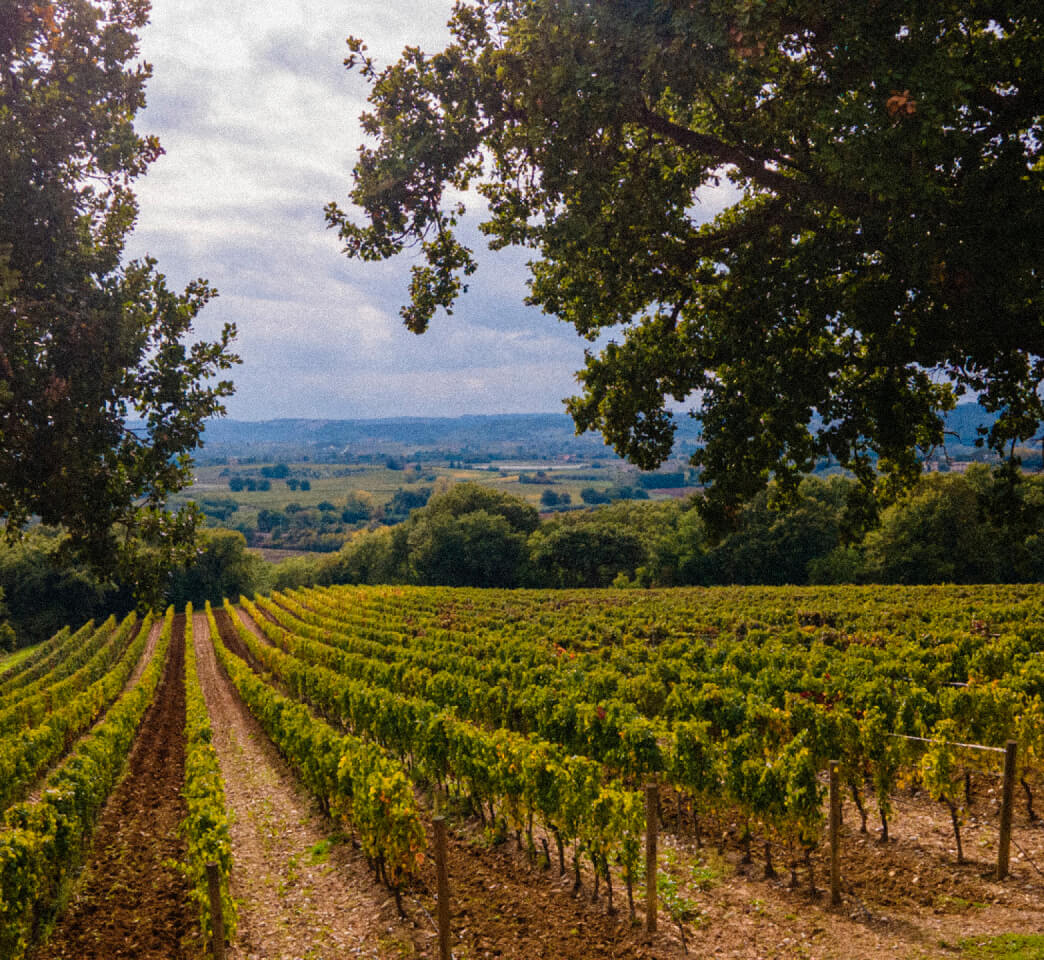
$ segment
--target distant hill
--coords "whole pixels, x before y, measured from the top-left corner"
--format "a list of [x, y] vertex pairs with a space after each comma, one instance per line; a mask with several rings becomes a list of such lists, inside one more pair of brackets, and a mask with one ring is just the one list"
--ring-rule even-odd
[[[598, 434], [576, 435], [572, 419], [566, 414], [507, 414], [482, 416], [473, 415], [450, 418], [396, 418], [360, 420], [285, 419], [255, 422], [217, 419], [207, 424], [200, 461], [231, 457], [323, 458], [348, 456], [429, 454], [463, 458], [510, 457], [616, 457]], [[680, 424], [680, 436], [694, 440], [699, 434], [698, 424], [688, 418]]]
[[952, 437], [947, 438], [948, 443], [952, 441], [969, 446], [973, 446], [978, 435], [977, 430], [978, 426], [988, 427], [992, 425], [996, 419], [995, 415], [989, 413], [977, 403], [959, 404], [945, 419], [945, 428], [948, 432], [957, 434], [959, 442]]
[[[288, 459], [336, 459], [372, 455], [441, 456], [467, 459], [564, 456], [616, 458], [597, 433], [576, 436], [572, 419], [567, 414], [535, 414], [471, 415], [452, 418], [403, 417], [379, 419], [282, 419], [262, 421], [212, 420], [206, 427], [203, 449], [197, 459], [201, 462], [227, 458]], [[951, 456], [961, 456], [973, 452], [977, 426], [989, 426], [995, 418], [976, 403], [960, 404], [946, 419], [946, 429], [961, 439], [947, 438]], [[700, 420], [679, 415], [675, 455], [687, 458], [700, 441]]]

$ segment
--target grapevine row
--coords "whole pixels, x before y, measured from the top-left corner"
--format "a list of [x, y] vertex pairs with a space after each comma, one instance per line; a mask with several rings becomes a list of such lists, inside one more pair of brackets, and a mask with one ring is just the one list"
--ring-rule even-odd
[[184, 786], [182, 793], [188, 810], [180, 828], [186, 842], [185, 858], [182, 868], [189, 882], [191, 898], [197, 904], [204, 940], [211, 942], [214, 935], [214, 919], [211, 914], [207, 869], [208, 863], [217, 863], [219, 871], [222, 912], [226, 936], [233, 940], [236, 928], [237, 912], [229, 887], [232, 859], [228, 816], [225, 805], [224, 788], [216, 753], [212, 745], [213, 733], [197, 670], [196, 643], [193, 626], [193, 609], [190, 602], [185, 611], [185, 648], [186, 738]]
[[[292, 627], [291, 635], [258, 618], [269, 639], [299, 656], [363, 680], [433, 700], [479, 722], [533, 732], [633, 776], [656, 770], [709, 805], [733, 803], [783, 836], [810, 837], [821, 819], [813, 773], [835, 757], [862, 814], [864, 784], [875, 793], [886, 833], [891, 794], [901, 769], [927, 772], [933, 763], [890, 734], [898, 733], [999, 744], [1012, 735], [1019, 740], [1024, 771], [1039, 768], [1042, 750], [1040, 630], [1030, 619], [1008, 612], [1018, 631], [982, 642], [980, 634], [967, 629], [935, 638], [907, 634], [886, 642], [859, 634], [842, 635], [824, 621], [842, 622], [841, 614], [800, 613], [803, 622], [773, 634], [761, 627], [724, 638], [719, 616], [714, 634], [681, 650], [679, 642], [650, 627], [580, 654], [576, 665], [553, 637], [543, 642], [544, 651], [557, 648], [562, 669], [553, 674], [537, 670], [531, 681], [492, 683], [501, 665], [515, 657], [532, 663], [535, 642], [502, 632], [500, 657], [488, 657], [490, 683], [473, 682], [476, 660], [471, 651], [488, 644], [465, 639], [467, 651], [453, 651], [452, 634], [427, 627], [418, 610], [432, 591], [396, 591], [394, 599], [401, 606], [399, 635], [394, 635], [394, 616], [351, 607], [347, 616], [327, 615], [337, 597], [369, 603], [376, 591], [302, 591], [303, 604], [282, 595], [265, 609]], [[582, 697], [598, 685], [613, 693], [642, 692], [650, 677], [670, 691], [646, 719], [636, 715], [638, 703], [611, 696], [587, 701]], [[346, 636], [345, 622], [366, 623], [366, 640]], [[616, 634], [630, 629], [626, 611], [613, 611]], [[622, 740], [649, 745], [646, 751], [620, 750]], [[561, 633], [575, 628], [565, 616], [551, 623]], [[980, 683], [979, 676], [1000, 674], [1000, 682]], [[543, 619], [512, 617], [517, 625]], [[787, 618], [776, 612], [771, 619], [782, 625]], [[454, 608], [463, 592], [452, 593]], [[629, 729], [645, 733], [629, 739]]]
[[260, 725], [328, 813], [346, 818], [359, 833], [361, 847], [372, 863], [396, 891], [403, 880], [415, 873], [423, 858], [425, 834], [410, 782], [401, 764], [389, 757], [377, 744], [338, 732], [315, 716], [304, 706], [278, 694], [224, 645], [213, 613], [208, 604], [207, 613], [211, 636], [219, 663]]
[[[145, 647], [151, 622], [151, 614], [138, 630], [136, 639], [125, 650], [122, 656], [106, 674], [63, 706], [53, 711], [37, 726], [4, 738], [0, 742], [0, 810], [25, 795], [32, 783], [62, 755], [82, 732], [89, 728], [122, 691], [139, 660]], [[133, 620], [125, 628], [134, 629]]]
[[64, 896], [68, 880], [82, 864], [96, 821], [106, 800], [122, 772], [140, 722], [153, 697], [166, 665], [173, 620], [173, 607], [167, 613], [156, 651], [137, 683], [120, 697], [96, 728], [79, 744], [75, 752], [49, 776], [42, 797], [37, 803], [19, 803], [6, 811], [0, 836], [0, 959], [20, 960], [35, 937], [46, 925]]
[[117, 630], [115, 617], [110, 617], [79, 649], [70, 653], [55, 670], [17, 691], [17, 699], [8, 707], [0, 711], [0, 737], [18, 729], [30, 728], [35, 725], [57, 704], [61, 704], [99, 678], [117, 661], [133, 638], [133, 631], [138, 622], [134, 613], [127, 616]]
[[587, 853], [597, 874], [611, 883], [608, 863], [618, 854], [629, 890], [637, 873], [640, 845], [645, 826], [642, 796], [616, 782], [604, 783], [601, 765], [587, 758], [571, 755], [556, 745], [504, 729], [487, 731], [423, 699], [408, 697], [346, 677], [325, 667], [315, 666], [258, 640], [244, 627], [229, 604], [226, 609], [251, 657], [300, 698], [312, 703], [324, 715], [412, 759], [414, 772], [428, 781], [445, 784], [451, 779], [466, 788], [477, 811], [496, 803], [516, 833], [525, 830], [531, 848], [533, 819], [539, 818], [556, 839], [561, 866], [565, 842], [572, 843], [578, 877], [580, 852]]
[[[800, 732], [783, 744], [764, 742], [750, 734], [724, 742], [714, 737], [708, 722], [680, 721], [670, 730], [628, 711], [573, 701], [563, 692], [565, 702], [552, 707], [553, 697], [538, 689], [536, 701], [551, 708], [537, 721], [525, 710], [533, 705], [529, 689], [487, 688], [461, 677], [455, 657], [442, 654], [448, 668], [428, 677], [419, 699], [396, 693], [396, 683], [421, 683], [416, 668], [407, 673], [381, 661], [355, 677], [304, 670], [283, 660], [280, 675], [297, 693], [315, 702], [321, 696], [324, 712], [340, 709], [352, 725], [368, 721], [370, 732], [403, 753], [416, 750], [408, 736], [440, 708], [451, 708], [471, 720], [509, 729], [523, 717], [537, 724], [536, 734], [561, 750], [580, 754], [636, 780], [657, 773], [690, 795], [698, 796], [703, 807], [720, 806], [725, 801], [749, 811], [748, 816], [786, 840], [814, 844], [821, 820], [821, 792], [817, 778], [818, 768], [806, 734]], [[284, 630], [257, 615], [255, 605], [241, 597], [243, 608], [257, 617], [265, 635], [276, 646], [309, 663], [322, 662], [343, 672], [347, 663], [338, 661], [337, 651]], [[278, 653], [260, 646], [244, 633], [244, 640], [267, 669], [277, 670]], [[494, 701], [505, 708], [503, 714], [490, 711]]]
[[0, 695], [6, 695], [13, 690], [21, 688], [49, 672], [71, 651], [78, 649], [85, 637], [91, 635], [95, 629], [95, 622], [90, 620], [74, 633], [68, 626], [64, 627], [48, 640], [41, 644], [31, 656], [10, 670], [0, 673]]

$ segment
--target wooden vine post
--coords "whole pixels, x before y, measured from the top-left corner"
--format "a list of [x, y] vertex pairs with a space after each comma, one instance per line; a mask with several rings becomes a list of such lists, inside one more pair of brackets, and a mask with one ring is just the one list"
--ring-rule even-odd
[[212, 941], [211, 948], [215, 960], [225, 960], [225, 935], [219, 866], [216, 862], [207, 862], [206, 869], [211, 916], [212, 934]]
[[657, 841], [658, 819], [658, 785], [654, 782], [646, 784], [646, 932], [650, 934], [655, 933], [657, 928]]
[[433, 819], [435, 842], [435, 858], [437, 878], [437, 913], [439, 944], [439, 960], [451, 960], [449, 890], [447, 866], [447, 848], [445, 818], [437, 815]]
[[996, 877], [999, 882], [1007, 876], [1009, 869], [1012, 815], [1016, 769], [1016, 741], [1008, 740], [1005, 745], [1004, 756], [1002, 799], [999, 832], [999, 845]]
[[831, 905], [838, 906], [841, 902], [840, 867], [840, 792], [839, 787], [838, 760], [830, 760], [829, 765], [829, 805], [830, 879]]

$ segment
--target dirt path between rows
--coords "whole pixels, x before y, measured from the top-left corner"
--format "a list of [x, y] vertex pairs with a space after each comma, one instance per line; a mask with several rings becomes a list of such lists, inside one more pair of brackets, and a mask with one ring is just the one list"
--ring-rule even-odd
[[363, 859], [346, 844], [331, 842], [332, 823], [320, 813], [239, 698], [215, 660], [205, 615], [195, 614], [193, 628], [197, 640], [198, 672], [213, 726], [215, 747], [225, 785], [226, 805], [233, 814], [231, 833], [233, 861], [232, 892], [241, 905], [237, 941], [229, 953], [230, 960], [297, 960], [301, 958], [387, 958], [415, 956], [410, 931], [399, 928], [393, 899], [370, 879]]
[[136, 684], [144, 672], [153, 655], [164, 625], [164, 617], [160, 616], [152, 625], [141, 656], [124, 689], [129, 689]]
[[177, 830], [186, 812], [180, 795], [184, 773], [184, 728], [185, 720], [183, 618], [177, 618], [166, 671], [142, 723], [129, 759], [129, 772], [110, 797], [96, 831], [93, 848], [70, 905], [47, 942], [32, 954], [35, 960], [182, 960], [194, 955], [192, 945], [197, 923], [185, 878], [166, 864], [183, 856], [183, 845]]

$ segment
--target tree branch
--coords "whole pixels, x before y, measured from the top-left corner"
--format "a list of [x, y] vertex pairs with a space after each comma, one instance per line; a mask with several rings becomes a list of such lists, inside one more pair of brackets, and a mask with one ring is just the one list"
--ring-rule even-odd
[[697, 258], [715, 254], [723, 248], [730, 248], [737, 244], [758, 238], [764, 235], [767, 228], [774, 226], [783, 227], [791, 225], [796, 229], [802, 226], [804, 219], [791, 213], [785, 199], [776, 196], [740, 222], [716, 231], [704, 231], [686, 239], [686, 250], [692, 257]]
[[859, 217], [873, 202], [870, 196], [853, 190], [839, 191], [827, 186], [789, 176], [767, 165], [772, 162], [799, 171], [801, 166], [788, 157], [756, 156], [741, 148], [728, 143], [714, 136], [697, 132], [661, 116], [642, 103], [639, 108], [638, 122], [648, 130], [660, 134], [678, 145], [734, 166], [743, 174], [759, 185], [783, 198], [826, 201], [850, 216]]
[[797, 197], [807, 196], [807, 189], [796, 180], [766, 166], [766, 161], [753, 157], [743, 150], [708, 134], [699, 133], [660, 116], [643, 103], [639, 106], [639, 121], [646, 129], [659, 134], [679, 145], [691, 150], [708, 155], [736, 167], [745, 175], [757, 183], [782, 195]]

